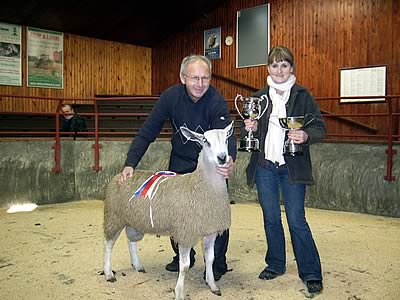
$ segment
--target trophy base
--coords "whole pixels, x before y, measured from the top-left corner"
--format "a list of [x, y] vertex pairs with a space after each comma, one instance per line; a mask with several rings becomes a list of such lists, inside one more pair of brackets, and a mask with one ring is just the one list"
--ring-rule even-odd
[[295, 156], [299, 156], [303, 155], [303, 152], [284, 152], [283, 155], [286, 156], [290, 156], [294, 157]]
[[303, 153], [301, 145], [298, 145], [296, 144], [291, 143], [285, 146], [283, 155], [286, 156], [298, 156], [303, 155]]
[[249, 152], [260, 152], [259, 147], [259, 142], [257, 139], [253, 139], [247, 138], [246, 139], [242, 139], [240, 142], [240, 146], [238, 150], [238, 151]]

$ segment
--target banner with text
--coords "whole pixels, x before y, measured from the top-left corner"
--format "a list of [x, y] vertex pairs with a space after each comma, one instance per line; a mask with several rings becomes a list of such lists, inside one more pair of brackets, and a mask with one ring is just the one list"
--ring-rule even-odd
[[63, 88], [63, 33], [28, 27], [27, 30], [27, 85], [30, 87], [55, 88]]
[[21, 32], [22, 34], [21, 26], [12, 24], [0, 23], [0, 85], [5, 85], [22, 86], [22, 72], [21, 57], [22, 43]]

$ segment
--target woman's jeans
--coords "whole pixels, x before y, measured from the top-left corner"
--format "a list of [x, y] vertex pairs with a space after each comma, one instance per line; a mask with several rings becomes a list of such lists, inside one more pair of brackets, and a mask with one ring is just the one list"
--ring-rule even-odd
[[284, 230], [282, 225], [279, 192], [282, 193], [287, 220], [294, 252], [298, 269], [299, 276], [303, 281], [314, 280], [322, 280], [321, 265], [319, 255], [309, 227], [305, 217], [304, 203], [306, 188], [305, 184], [289, 184], [288, 169], [284, 166], [278, 167], [271, 162], [264, 167], [258, 166], [256, 174], [256, 182], [259, 201], [262, 208], [264, 220], [264, 227], [266, 235], [268, 247], [267, 253], [265, 259], [267, 266], [267, 270], [279, 274], [285, 273], [286, 269], [286, 256]]

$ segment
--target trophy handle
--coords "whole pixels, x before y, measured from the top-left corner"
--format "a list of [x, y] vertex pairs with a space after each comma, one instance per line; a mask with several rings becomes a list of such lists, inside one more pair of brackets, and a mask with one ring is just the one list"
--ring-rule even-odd
[[282, 129], [287, 130], [289, 130], [288, 125], [286, 119], [287, 118], [279, 118], [279, 123], [282, 128]]
[[[314, 116], [310, 119], [312, 120], [307, 121], [302, 127], [303, 128], [307, 126], [309, 124], [315, 119], [317, 118]], [[305, 117], [308, 115], [307, 113]]]
[[235, 106], [236, 109], [242, 119], [245, 119], [241, 113], [237, 105], [237, 99], [243, 99], [242, 95], [238, 94], [237, 95], [234, 100]]
[[257, 118], [257, 120], [261, 118], [263, 116], [267, 109], [269, 104], [268, 102], [268, 98], [265, 94], [260, 97], [261, 99], [266, 101], [266, 105], [263, 111]]

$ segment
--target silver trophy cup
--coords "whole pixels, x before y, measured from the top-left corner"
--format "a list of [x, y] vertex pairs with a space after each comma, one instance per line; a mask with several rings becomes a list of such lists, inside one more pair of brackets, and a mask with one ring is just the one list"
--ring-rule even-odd
[[[294, 117], [279, 118], [279, 122], [281, 127], [286, 130], [302, 129], [312, 121], [316, 118], [314, 117], [305, 124], [304, 123], [305, 117], [303, 116], [296, 116]], [[302, 146], [301, 144], [295, 144], [293, 140], [287, 139], [284, 144], [283, 155], [286, 156], [294, 156], [303, 155], [303, 151]]]
[[[266, 95], [262, 95], [260, 98], [256, 97], [244, 97], [238, 94], [235, 99], [235, 106], [240, 116], [243, 120], [250, 119], [257, 120], [261, 118], [267, 109], [268, 105], [268, 99]], [[253, 136], [252, 130], [250, 130], [247, 135], [247, 136], [240, 140], [240, 144], [239, 151], [256, 152], [260, 152], [259, 145], [259, 140]], [[262, 101], [266, 101], [266, 105], [263, 111], [261, 113], [261, 105]], [[241, 109], [239, 109], [238, 104], [239, 100], [241, 104]]]

